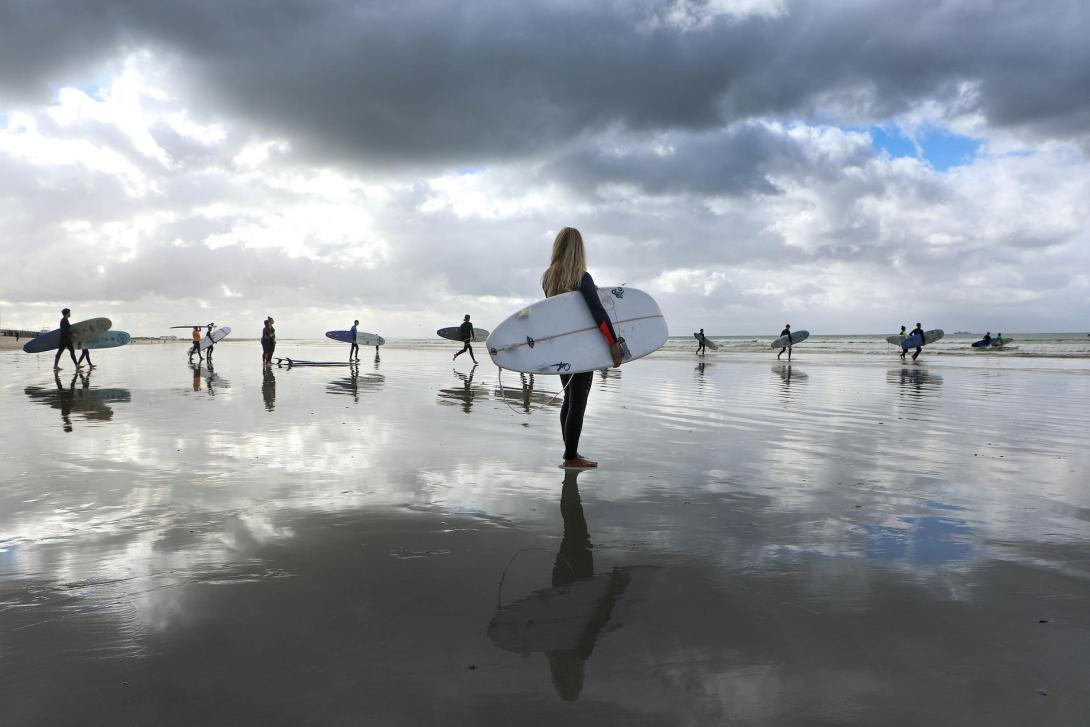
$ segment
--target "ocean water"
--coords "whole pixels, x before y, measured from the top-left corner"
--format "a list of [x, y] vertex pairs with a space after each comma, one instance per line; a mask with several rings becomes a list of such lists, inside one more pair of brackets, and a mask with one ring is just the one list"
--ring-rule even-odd
[[[1090, 409], [1090, 369], [1078, 358], [930, 355], [912, 366], [891, 355], [798, 348], [790, 366], [763, 349], [697, 357], [675, 346], [615, 371], [596, 372], [581, 450], [602, 466], [580, 474], [561, 471], [556, 377], [526, 377], [450, 358], [457, 345], [394, 343], [354, 367], [261, 369], [256, 341], [220, 344], [213, 369], [187, 366], [184, 345], [138, 345], [94, 353], [97, 370], [52, 372], [50, 357], [4, 352], [0, 361], [0, 724], [42, 724], [556, 724], [1079, 724], [1089, 712], [1090, 588]], [[281, 340], [277, 354], [327, 361], [346, 353], [344, 345]]]

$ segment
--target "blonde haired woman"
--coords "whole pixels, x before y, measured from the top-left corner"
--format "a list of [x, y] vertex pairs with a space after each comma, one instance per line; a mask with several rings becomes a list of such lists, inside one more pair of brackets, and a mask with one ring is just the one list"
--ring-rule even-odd
[[[566, 226], [559, 232], [554, 240], [550, 265], [542, 276], [541, 282], [546, 298], [576, 290], [581, 293], [610, 350], [614, 367], [621, 366], [621, 352], [615, 331], [598, 295], [597, 287], [586, 269], [586, 256], [582, 237], [578, 230]], [[560, 375], [565, 393], [561, 413], [561, 429], [565, 446], [563, 466], [569, 468], [595, 468], [598, 464], [580, 455], [578, 449], [584, 414], [592, 383], [592, 372]]]

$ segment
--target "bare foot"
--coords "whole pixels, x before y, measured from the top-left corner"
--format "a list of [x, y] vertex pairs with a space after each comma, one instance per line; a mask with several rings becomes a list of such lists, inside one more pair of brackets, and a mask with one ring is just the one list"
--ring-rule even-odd
[[598, 463], [582, 457], [581, 456], [573, 459], [565, 459], [562, 466], [567, 469], [584, 469], [597, 467]]

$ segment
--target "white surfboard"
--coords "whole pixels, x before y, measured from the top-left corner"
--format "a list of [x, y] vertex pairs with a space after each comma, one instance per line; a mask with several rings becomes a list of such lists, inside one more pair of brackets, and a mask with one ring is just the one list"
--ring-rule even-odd
[[203, 351], [209, 347], [220, 341], [229, 335], [232, 329], [228, 325], [214, 330], [211, 334], [205, 334], [200, 341], [200, 350]]
[[[609, 347], [597, 326], [581, 293], [576, 291], [541, 300], [507, 318], [489, 336], [486, 343], [490, 356], [497, 366], [519, 372], [549, 374], [567, 374], [599, 370], [613, 365]], [[623, 363], [643, 357], [655, 351], [665, 343], [668, 335], [667, 324], [656, 302], [646, 293], [634, 288], [598, 288], [599, 296], [618, 337], [624, 339], [622, 346]]]
[[[807, 340], [810, 334], [805, 330], [801, 330], [797, 331], [793, 331], [790, 335], [791, 344], [794, 345]], [[787, 346], [788, 339], [788, 335], [782, 335], [773, 341], [770, 347], [774, 349], [777, 348], [782, 348]]]
[[[706, 348], [713, 351], [718, 350], [719, 346], [706, 335], [705, 334], [705, 339]], [[695, 339], [699, 342], [699, 334], [700, 333], [696, 332], [693, 334]]]

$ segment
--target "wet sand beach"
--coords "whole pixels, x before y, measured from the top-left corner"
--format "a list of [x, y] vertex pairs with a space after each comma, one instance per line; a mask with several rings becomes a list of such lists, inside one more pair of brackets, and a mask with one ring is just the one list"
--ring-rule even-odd
[[[256, 343], [217, 344], [214, 370], [186, 366], [184, 345], [144, 346], [96, 352], [93, 373], [53, 372], [49, 356], [0, 355], [0, 724], [283, 725], [543, 725], [1082, 724], [1090, 712], [1090, 492], [1090, 370], [1084, 360], [929, 357], [904, 366], [894, 357], [798, 354], [790, 365], [766, 354], [696, 357], [677, 349], [595, 376], [581, 449], [602, 467], [578, 474], [561, 470], [556, 377], [503, 374], [503, 390], [482, 346], [477, 368], [445, 346], [362, 349], [360, 368], [261, 368]], [[345, 347], [281, 342], [276, 354], [328, 361], [346, 354]]]

